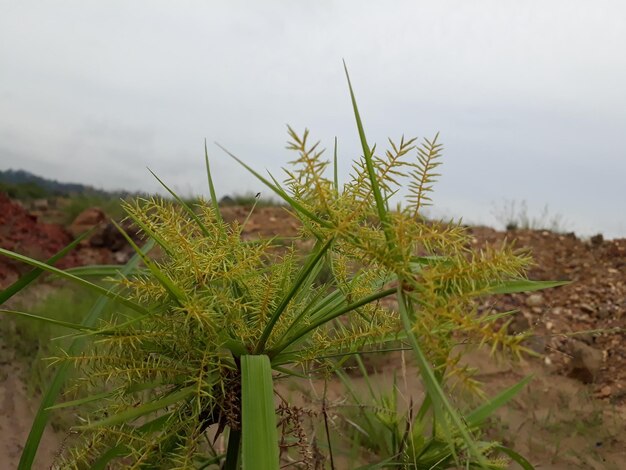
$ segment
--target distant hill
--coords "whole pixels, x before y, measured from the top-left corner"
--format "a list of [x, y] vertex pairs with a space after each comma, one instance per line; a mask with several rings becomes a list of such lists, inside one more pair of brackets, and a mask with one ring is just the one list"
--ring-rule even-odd
[[0, 191], [8, 193], [10, 197], [17, 199], [25, 199], [44, 198], [58, 196], [74, 196], [79, 195], [121, 197], [138, 194], [124, 191], [106, 191], [94, 188], [94, 187], [76, 183], [64, 183], [41, 177], [24, 170], [0, 170]]

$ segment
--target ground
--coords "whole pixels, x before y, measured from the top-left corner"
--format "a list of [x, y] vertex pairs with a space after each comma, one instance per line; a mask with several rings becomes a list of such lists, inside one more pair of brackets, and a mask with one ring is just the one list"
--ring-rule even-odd
[[[536, 263], [528, 274], [531, 279], [573, 281], [569, 285], [533, 294], [514, 294], [488, 300], [478, 307], [484, 311], [516, 310], [510, 328], [519, 332], [531, 329], [534, 335], [527, 344], [540, 355], [520, 363], [495, 364], [481, 351], [467, 359], [479, 372], [488, 393], [495, 393], [532, 372], [536, 377], [528, 388], [490, 424], [493, 436], [507, 435], [511, 445], [540, 468], [568, 469], [573, 468], [626, 468], [626, 408], [626, 239], [604, 241], [600, 235], [584, 241], [571, 234], [524, 230], [501, 232], [485, 227], [470, 227], [471, 243], [477, 247], [490, 243], [514, 242], [517, 247], [531, 252]], [[0, 458], [3, 468], [15, 468], [36, 407], [37, 399], [29, 396], [22, 380], [23, 366], [4, 345], [0, 337], [0, 435], [5, 436], [0, 447]], [[45, 214], [33, 215], [20, 205], [0, 195], [0, 247], [18, 251], [40, 259], [46, 259], [72, 239], [65, 227], [44, 223]], [[291, 236], [297, 233], [298, 223], [281, 207], [263, 207], [255, 210], [246, 227], [246, 236], [269, 235]], [[59, 265], [66, 267], [88, 263], [122, 261], [127, 257], [118, 247], [115, 252], [102, 245], [102, 236], [96, 241], [84, 243]], [[63, 445], [64, 433], [50, 431], [45, 438], [37, 468], [48, 468]], [[7, 286], [25, 272], [24, 266], [0, 258], [0, 287]], [[397, 368], [398, 355], [377, 363], [381, 387], [390, 382], [390, 374]], [[225, 207], [225, 220], [244, 220], [249, 209], [241, 207]], [[418, 389], [417, 375], [410, 364], [406, 368], [409, 386]], [[340, 407], [341, 394], [338, 388], [330, 398]]]

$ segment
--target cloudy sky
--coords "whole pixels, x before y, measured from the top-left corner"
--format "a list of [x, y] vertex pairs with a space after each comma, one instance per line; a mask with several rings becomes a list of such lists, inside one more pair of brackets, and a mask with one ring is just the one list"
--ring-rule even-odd
[[341, 62], [347, 61], [370, 142], [383, 146], [387, 137], [414, 136], [429, 137], [439, 130], [445, 147], [443, 175], [435, 190], [433, 214], [492, 224], [508, 201], [527, 202], [529, 215], [538, 217], [546, 204], [551, 215], [562, 215], [566, 228], [584, 234], [626, 235], [626, 4], [620, 1], [530, 0], [388, 1], [222, 1], [60, 1], [0, 0], [0, 169], [21, 168], [56, 180], [87, 183], [104, 189], [158, 190], [157, 184], [146, 169], [147, 165], [183, 194], [205, 192], [203, 141], [207, 139], [220, 194], [256, 192], [264, 189], [211, 143], [216, 140], [256, 168], [278, 173], [290, 156], [285, 149], [286, 123], [299, 130], [306, 128], [330, 150], [337, 135], [343, 175], [360, 151]]

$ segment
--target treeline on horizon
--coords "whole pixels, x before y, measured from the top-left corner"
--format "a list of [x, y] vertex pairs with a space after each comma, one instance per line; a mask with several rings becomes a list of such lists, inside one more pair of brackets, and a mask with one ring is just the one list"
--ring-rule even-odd
[[6, 170], [0, 170], [0, 192], [6, 193], [10, 198], [22, 200], [39, 199], [54, 197], [69, 197], [79, 195], [100, 196], [104, 197], [119, 198], [142, 195], [142, 193], [119, 190], [115, 191], [107, 191], [90, 186], [77, 183], [65, 183], [39, 176], [24, 170], [17, 170], [10, 169]]

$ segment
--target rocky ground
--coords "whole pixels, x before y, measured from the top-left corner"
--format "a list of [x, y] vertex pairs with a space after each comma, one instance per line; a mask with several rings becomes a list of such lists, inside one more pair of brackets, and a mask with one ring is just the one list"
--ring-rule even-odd
[[511, 328], [518, 332], [533, 329], [536, 336], [533, 346], [537, 351], [546, 355], [544, 361], [554, 372], [571, 377], [591, 386], [595, 395], [616, 404], [626, 405], [626, 239], [605, 240], [599, 235], [588, 240], [580, 240], [573, 234], [560, 234], [544, 231], [529, 231], [499, 232], [488, 228], [479, 227], [471, 229], [476, 246], [482, 246], [488, 243], [501, 243], [504, 239], [515, 240], [517, 247], [529, 249], [536, 263], [529, 273], [530, 279], [545, 280], [570, 280], [571, 284], [533, 294], [519, 294], [503, 296], [492, 301], [482, 307], [503, 310], [518, 309]]
[[[614, 430], [590, 444], [599, 456], [596, 460], [578, 457], [558, 463], [553, 455], [542, 468], [620, 468], [622, 449], [626, 449], [626, 317], [626, 239], [604, 240], [600, 235], [584, 241], [571, 234], [524, 230], [502, 232], [484, 227], [470, 227], [475, 247], [515, 240], [517, 248], [531, 250], [535, 263], [529, 274], [530, 278], [542, 280], [570, 280], [571, 284], [539, 293], [507, 295], [490, 300], [479, 307], [484, 310], [517, 310], [510, 328], [517, 333], [532, 329], [534, 335], [528, 345], [543, 356], [525, 365], [540, 375], [538, 381], [546, 392], [535, 394], [520, 405], [518, 416], [527, 417], [528, 400], [538, 400], [532, 416], [539, 410], [548, 416], [544, 431], [550, 437], [551, 409], [558, 408], [574, 412], [573, 407], [596, 410], [597, 404], [606, 420], [613, 409]], [[82, 213], [69, 228], [43, 222], [21, 205], [0, 194], [0, 247], [20, 252], [39, 259], [46, 259], [71, 241], [74, 236], [95, 225], [99, 227], [92, 236], [57, 265], [63, 267], [91, 264], [124, 263], [131, 253], [103, 213], [95, 208]], [[283, 208], [263, 207], [255, 210], [246, 227], [246, 236], [271, 235], [291, 236], [297, 233], [298, 225]], [[21, 388], [13, 379], [7, 379], [7, 372], [12, 365], [4, 364], [0, 387], [4, 396], [0, 419], [0, 430], [16, 427], [11, 423], [22, 420], [18, 425], [26, 429], [31, 412], [22, 411], [17, 417], [15, 399], [24, 402], [23, 396], [12, 392]], [[5, 258], [0, 258], [0, 288], [8, 285], [28, 269]], [[523, 373], [509, 368], [489, 370], [485, 364], [485, 380], [493, 384], [506, 384]], [[224, 217], [227, 221], [246, 218], [248, 210], [241, 207], [224, 207]], [[560, 439], [551, 449], [537, 455], [563, 454]], [[579, 401], [583, 395], [590, 400], [581, 405]], [[573, 440], [571, 446], [580, 448], [581, 442]], [[600, 435], [592, 423], [586, 427]], [[578, 436], [586, 439], [595, 439], [581, 432]], [[601, 429], [608, 429], [605, 421], [600, 421]], [[19, 445], [12, 452], [19, 455]], [[53, 437], [51, 443], [60, 440]]]

